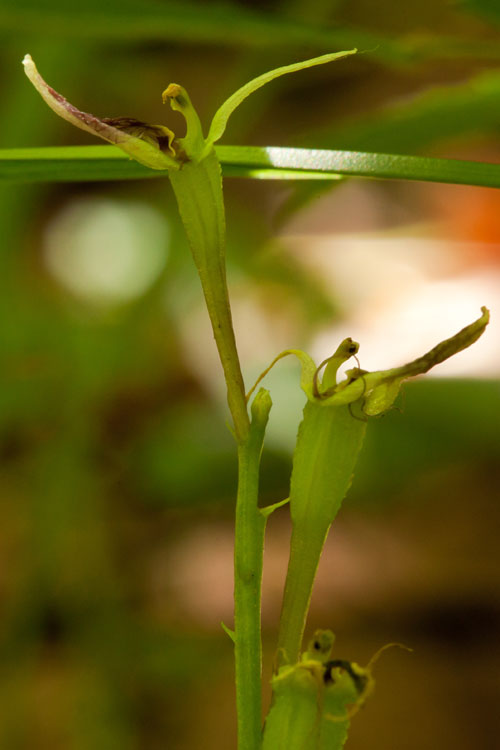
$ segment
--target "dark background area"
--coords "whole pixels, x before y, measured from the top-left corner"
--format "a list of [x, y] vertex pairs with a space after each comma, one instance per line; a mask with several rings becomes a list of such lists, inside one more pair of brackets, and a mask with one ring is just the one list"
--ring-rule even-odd
[[[7, 750], [181, 750], [235, 748], [232, 649], [219, 621], [232, 625], [232, 523], [237, 475], [221, 378], [198, 284], [168, 184], [161, 179], [116, 183], [0, 185], [0, 747]], [[236, 330], [248, 385], [282, 348], [320, 352], [319, 338], [331, 325], [360, 340], [369, 319], [387, 346], [383, 361], [361, 362], [363, 367], [397, 366], [403, 337], [413, 357], [452, 334], [480, 313], [473, 292], [492, 310], [492, 323], [460, 377], [428, 378], [408, 385], [397, 409], [372, 423], [353, 485], [326, 548], [311, 609], [310, 627], [331, 627], [337, 633], [336, 655], [366, 664], [374, 651], [388, 641], [401, 641], [414, 653], [393, 650], [376, 666], [377, 691], [353, 722], [348, 748], [488, 749], [498, 747], [499, 643], [499, 371], [500, 193], [478, 188], [357, 181], [318, 185], [228, 179], [225, 182], [230, 290], [234, 295]], [[495, 0], [211, 3], [91, 1], [71, 7], [59, 0], [0, 0], [0, 149], [93, 143], [92, 137], [57, 119], [23, 76], [21, 59], [29, 51], [47, 81], [82, 109], [104, 116], [132, 116], [182, 129], [179, 117], [161, 105], [161, 92], [173, 80], [186, 86], [206, 127], [216, 107], [239, 85], [273, 67], [338, 49], [360, 48], [359, 56], [284, 78], [255, 95], [232, 118], [223, 143], [354, 149], [498, 161], [500, 128], [500, 10]], [[263, 463], [262, 503], [287, 497], [293, 443], [303, 404], [293, 363], [276, 370], [268, 382], [275, 404]], [[430, 336], [422, 350], [417, 320], [430, 310], [425, 293], [405, 334], [383, 333], [393, 296], [402, 295], [391, 269], [404, 263], [412, 278], [425, 273], [437, 295], [457, 283], [456, 299], [428, 324]], [[265, 680], [269, 681], [289, 542], [286, 509], [269, 521], [263, 600]]]

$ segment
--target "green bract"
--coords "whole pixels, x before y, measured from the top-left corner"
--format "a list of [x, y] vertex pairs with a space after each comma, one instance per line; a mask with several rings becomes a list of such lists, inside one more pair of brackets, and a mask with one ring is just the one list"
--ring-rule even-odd
[[330, 527], [350, 486], [356, 462], [361, 449], [367, 425], [366, 421], [353, 417], [347, 405], [323, 409], [318, 400], [306, 402], [295, 448], [290, 488], [290, 511], [292, 523], [291, 547], [281, 615], [277, 657], [279, 665], [292, 665], [298, 661], [314, 581], [322, 550]]
[[[281, 353], [259, 377], [258, 384], [278, 360], [290, 354], [297, 356], [301, 364], [301, 386], [307, 397], [294, 454], [290, 491], [290, 509], [292, 524], [290, 555], [281, 615], [277, 659], [278, 665], [292, 665], [298, 661], [313, 584], [323, 547], [330, 527], [350, 486], [354, 469], [363, 441], [367, 423], [366, 417], [381, 414], [392, 406], [403, 380], [423, 373], [474, 343], [483, 332], [489, 320], [489, 311], [483, 306], [481, 316], [452, 337], [442, 342], [422, 356], [404, 366], [383, 371], [367, 372], [357, 367], [346, 372], [346, 379], [337, 384], [336, 377], [339, 366], [357, 353], [359, 345], [350, 338], [345, 339], [330, 358], [317, 367], [310, 356], [299, 350], [287, 350]], [[320, 370], [326, 365], [324, 375], [320, 379]]]

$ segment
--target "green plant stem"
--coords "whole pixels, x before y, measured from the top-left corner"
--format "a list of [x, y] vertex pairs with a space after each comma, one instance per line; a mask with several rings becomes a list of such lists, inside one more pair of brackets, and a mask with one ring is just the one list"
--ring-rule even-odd
[[271, 405], [269, 394], [262, 389], [252, 404], [252, 422], [249, 421], [242, 375], [234, 336], [225, 271], [225, 226], [221, 171], [213, 149], [201, 162], [186, 162], [179, 171], [169, 174], [200, 278], [226, 382], [229, 407], [232, 415], [238, 447], [238, 486], [235, 528], [235, 568], [234, 573], [236, 694], [239, 750], [259, 750], [261, 742], [261, 673], [262, 669], [260, 608], [265, 519], [258, 507], [259, 467], [265, 429]]
[[258, 507], [259, 469], [265, 429], [271, 405], [271, 400], [267, 391], [261, 389], [252, 406], [252, 419], [248, 440], [238, 448], [239, 474], [235, 531], [235, 655], [237, 713], [238, 719], [238, 750], [259, 750], [261, 743], [262, 702], [261, 695], [262, 648], [261, 643], [261, 591], [264, 539], [266, 519]]
[[169, 173], [181, 216], [199, 275], [215, 339], [224, 373], [227, 389], [227, 398], [233, 420], [236, 439], [239, 444], [244, 443], [248, 436], [249, 424], [244, 385], [235, 340], [227, 286], [225, 263], [225, 221], [220, 164], [213, 149], [201, 162], [186, 162], [180, 170]]

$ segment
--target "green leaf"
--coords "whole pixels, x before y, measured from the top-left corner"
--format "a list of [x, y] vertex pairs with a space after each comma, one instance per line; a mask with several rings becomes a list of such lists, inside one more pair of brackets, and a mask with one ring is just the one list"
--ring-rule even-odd
[[213, 118], [210, 128], [207, 140], [210, 143], [214, 143], [220, 139], [224, 132], [229, 118], [236, 108], [250, 95], [266, 84], [279, 77], [319, 65], [325, 64], [333, 61], [356, 53], [357, 49], [328, 54], [285, 66], [280, 67], [265, 73], [250, 81], [240, 88], [227, 99], [218, 109]]
[[367, 422], [354, 417], [346, 406], [323, 409], [319, 401], [308, 400], [305, 406], [294, 453], [290, 490], [290, 510], [292, 522], [292, 533], [289, 562], [282, 608], [278, 646], [278, 659], [280, 664], [294, 664], [298, 659], [314, 580], [328, 530], [335, 517], [350, 486], [354, 469], [365, 435]]
[[[388, 154], [267, 147], [216, 146], [216, 151], [226, 177], [244, 177], [258, 179], [336, 179], [355, 176], [383, 179], [400, 179], [493, 187], [500, 188], [500, 164]], [[130, 159], [113, 145], [14, 149], [0, 149], [0, 181], [23, 182], [65, 182], [153, 178], [168, 175], [167, 171], [149, 169]]]

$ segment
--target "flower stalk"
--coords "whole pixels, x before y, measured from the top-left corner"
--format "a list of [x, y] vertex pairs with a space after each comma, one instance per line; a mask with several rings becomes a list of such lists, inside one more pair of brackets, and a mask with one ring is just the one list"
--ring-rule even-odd
[[[48, 105], [68, 122], [119, 147], [134, 159], [152, 169], [163, 170], [170, 179], [201, 284], [225, 378], [228, 402], [238, 449], [238, 487], [236, 508], [234, 575], [235, 617], [233, 638], [235, 651], [238, 750], [261, 750], [261, 584], [265, 526], [268, 515], [282, 502], [262, 510], [258, 504], [260, 461], [271, 404], [269, 393], [262, 388], [252, 402], [250, 419], [232, 321], [226, 274], [225, 247], [225, 219], [221, 171], [214, 144], [224, 133], [230, 115], [250, 94], [277, 77], [354, 54], [356, 50], [347, 50], [285, 66], [259, 76], [236, 91], [215, 113], [206, 139], [198, 116], [184, 87], [171, 83], [163, 93], [163, 101], [185, 116], [187, 135], [180, 139], [165, 125], [152, 125], [129, 117], [100, 118], [77, 109], [43, 80], [29, 54], [24, 60], [26, 74]], [[354, 367], [341, 384], [336, 382], [337, 367], [357, 352], [358, 345], [346, 338], [327, 363], [322, 380], [314, 362], [305, 353], [290, 349], [275, 359], [291, 353], [298, 355], [302, 365], [302, 386], [308, 398], [294, 456], [290, 496], [290, 507], [293, 527], [290, 558], [280, 624], [278, 663], [282, 670], [273, 682], [282, 709], [291, 719], [293, 728], [296, 688], [307, 687], [307, 704], [316, 725], [315, 703], [318, 686], [325, 684], [325, 664], [309, 658], [297, 669], [314, 578], [327, 532], [349, 487], [366, 428], [366, 417], [376, 415], [390, 408], [404, 379], [424, 372], [479, 338], [489, 320], [485, 307], [480, 319], [407, 366], [371, 374]], [[359, 700], [365, 691], [358, 687], [365, 672], [351, 664], [343, 694], [325, 689], [325, 703], [330, 713], [314, 747], [330, 748], [345, 738], [347, 715], [341, 714], [341, 735], [334, 724], [349, 699]], [[264, 741], [269, 749], [302, 747], [293, 731], [284, 745], [280, 717]], [[346, 662], [328, 662], [328, 680], [335, 669], [342, 671]], [[302, 725], [308, 736], [308, 720]]]

